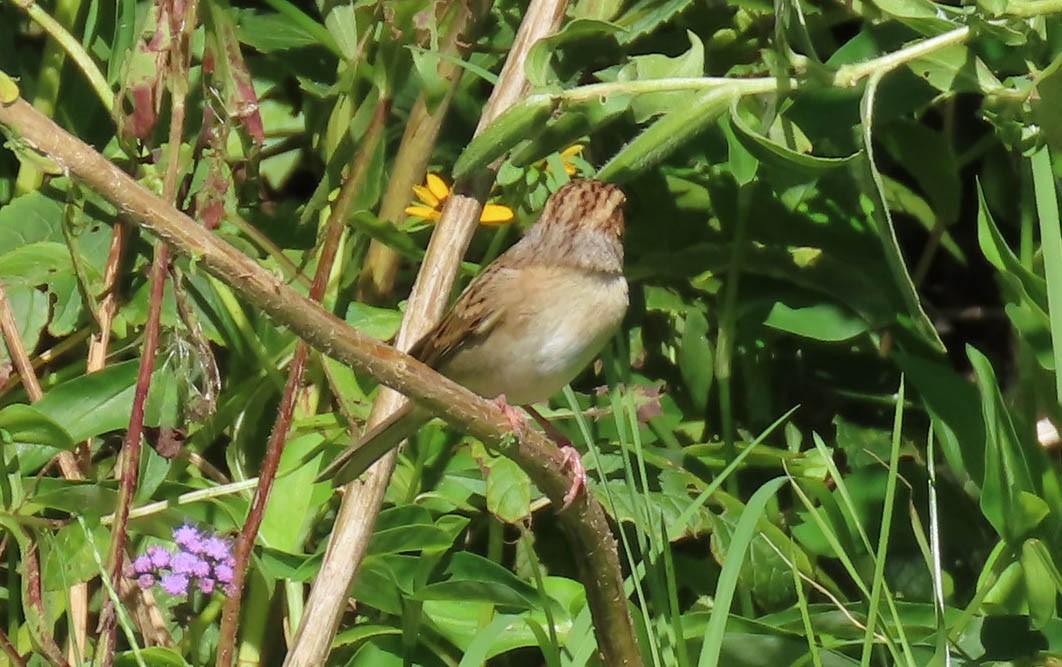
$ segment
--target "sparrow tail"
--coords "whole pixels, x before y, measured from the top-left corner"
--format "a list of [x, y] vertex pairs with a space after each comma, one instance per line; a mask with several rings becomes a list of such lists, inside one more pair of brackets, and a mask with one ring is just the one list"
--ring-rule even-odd
[[418, 431], [427, 420], [425, 414], [411, 403], [403, 407], [379, 424], [367, 430], [357, 442], [343, 452], [314, 480], [318, 482], [331, 478], [334, 486], [339, 486], [349, 483], [358, 477], [381, 457]]

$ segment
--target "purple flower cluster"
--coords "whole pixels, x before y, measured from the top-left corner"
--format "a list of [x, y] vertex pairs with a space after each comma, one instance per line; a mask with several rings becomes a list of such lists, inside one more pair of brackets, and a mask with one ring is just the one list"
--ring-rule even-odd
[[219, 588], [226, 595], [233, 579], [235, 560], [232, 554], [232, 541], [203, 531], [187, 523], [173, 530], [173, 538], [178, 548], [173, 552], [155, 544], [132, 561], [129, 576], [136, 578], [139, 586], [145, 590], [158, 583], [170, 595], [186, 595], [194, 584], [204, 594], [210, 594]]

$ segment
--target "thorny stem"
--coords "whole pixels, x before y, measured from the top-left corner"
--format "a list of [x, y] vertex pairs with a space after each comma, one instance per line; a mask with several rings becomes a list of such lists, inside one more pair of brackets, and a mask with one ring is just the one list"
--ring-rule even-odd
[[[160, 239], [156, 244], [149, 282], [151, 289], [140, 362], [129, 424], [121, 451], [121, 476], [108, 562], [110, 588], [115, 591], [121, 589], [129, 513], [137, 485], [146, 403], [155, 367], [160, 334], [162, 305], [170, 261], [168, 244]], [[177, 193], [180, 164], [179, 154], [186, 116], [187, 73], [190, 66], [190, 37], [197, 24], [198, 0], [191, 0], [185, 8], [182, 33], [172, 43], [167, 76], [170, 93], [171, 118], [168, 137], [168, 161], [163, 183], [163, 200], [173, 202]], [[100, 619], [100, 643], [104, 665], [112, 665], [116, 639], [117, 610], [110, 601]]]
[[[262, 521], [287, 438], [309, 356], [309, 345], [300, 340], [289, 368], [288, 377], [269, 441], [250, 511], [235, 545], [236, 564], [230, 592], [223, 609], [216, 667], [231, 667], [242, 594], [249, 558]], [[318, 303], [323, 299], [341, 239], [357, 195], [361, 191], [372, 160], [383, 134], [390, 109], [390, 101], [383, 97], [377, 104], [373, 119], [352, 162], [349, 175], [344, 182], [324, 228], [320, 256], [309, 297]]]

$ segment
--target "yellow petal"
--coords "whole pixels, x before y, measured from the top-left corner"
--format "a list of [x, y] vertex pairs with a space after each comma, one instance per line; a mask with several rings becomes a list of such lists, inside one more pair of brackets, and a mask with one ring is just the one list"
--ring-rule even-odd
[[450, 188], [442, 178], [435, 174], [429, 173], [426, 178], [427, 186], [439, 201], [445, 200], [450, 195]]
[[483, 209], [480, 219], [480, 224], [494, 225], [503, 224], [512, 221], [514, 217], [514, 211], [507, 206], [494, 204], [486, 204]]
[[575, 175], [577, 171], [577, 169], [575, 165], [567, 161], [563, 161], [563, 165], [566, 173], [570, 176]]
[[439, 207], [440, 201], [427, 187], [419, 185], [414, 185], [413, 190], [419, 200], [429, 207], [435, 208]]
[[421, 218], [427, 220], [436, 221], [441, 217], [441, 213], [436, 209], [425, 206], [416, 205], [405, 208], [405, 213], [409, 215]]
[[584, 146], [580, 144], [574, 144], [562, 150], [560, 154], [562, 158], [569, 158], [573, 157], [582, 153]]

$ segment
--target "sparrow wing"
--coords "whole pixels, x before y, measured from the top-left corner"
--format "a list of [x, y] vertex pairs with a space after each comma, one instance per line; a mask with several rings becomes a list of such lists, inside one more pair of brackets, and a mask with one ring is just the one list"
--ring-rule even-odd
[[468, 285], [439, 323], [408, 350], [411, 356], [436, 369], [444, 367], [447, 360], [468, 344], [481, 340], [505, 317], [504, 304], [512, 300], [495, 298], [497, 292], [509, 289], [516, 271], [506, 266], [499, 260], [490, 265]]

